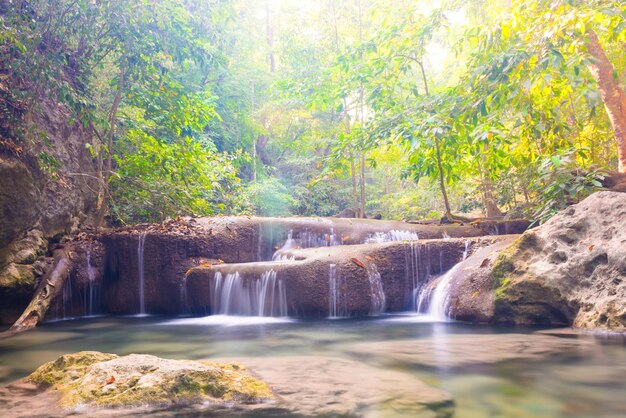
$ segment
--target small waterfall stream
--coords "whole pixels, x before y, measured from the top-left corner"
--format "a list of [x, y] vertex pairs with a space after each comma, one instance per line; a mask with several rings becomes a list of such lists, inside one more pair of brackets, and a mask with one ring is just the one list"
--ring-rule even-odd
[[191, 309], [189, 300], [188, 289], [188, 274], [185, 274], [182, 280], [180, 288], [180, 303], [179, 307], [180, 311], [180, 315], [191, 315]]
[[438, 279], [436, 286], [433, 290], [430, 282], [424, 285], [419, 293], [417, 300], [417, 312], [424, 312], [424, 306], [427, 301], [428, 307], [427, 314], [435, 319], [443, 321], [448, 321], [449, 297], [449, 293], [453, 277], [460, 267], [463, 261], [467, 258], [469, 251], [469, 241], [466, 241], [462, 260], [454, 266]]
[[84, 298], [84, 308], [83, 312], [88, 316], [93, 316], [99, 313], [100, 299], [100, 286], [96, 282], [96, 274], [93, 267], [91, 263], [91, 252], [87, 249], [86, 256], [86, 264], [87, 262], [86, 270], [88, 278], [89, 284], [86, 294]]
[[329, 264], [329, 318], [334, 319], [348, 317], [347, 303], [347, 299], [344, 288], [345, 284], [343, 278], [337, 274], [337, 264]]
[[381, 243], [397, 241], [416, 241], [420, 239], [417, 233], [404, 230], [392, 230], [387, 232], [378, 232], [371, 234], [367, 238], [364, 243]]
[[139, 236], [138, 245], [138, 265], [139, 287], [139, 315], [146, 315], [145, 294], [145, 276], [144, 249], [145, 245], [146, 233], [144, 232]]
[[211, 305], [213, 314], [248, 316], [286, 317], [288, 313], [287, 297], [285, 283], [277, 277], [277, 272], [273, 270], [262, 272], [260, 278], [244, 280], [238, 272], [226, 274], [225, 276], [220, 272], [215, 272], [211, 290]]
[[370, 296], [371, 300], [370, 313], [371, 316], [381, 315], [385, 312], [386, 304], [386, 296], [384, 292], [381, 276], [377, 269], [376, 265], [372, 263], [368, 266], [367, 270], [370, 287]]

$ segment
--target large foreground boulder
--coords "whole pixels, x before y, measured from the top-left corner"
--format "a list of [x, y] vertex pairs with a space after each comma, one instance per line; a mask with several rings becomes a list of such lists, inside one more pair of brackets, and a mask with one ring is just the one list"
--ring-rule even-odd
[[61, 356], [57, 360], [44, 364], [28, 377], [27, 381], [34, 384], [40, 389], [51, 390], [58, 394], [58, 407], [69, 410], [88, 407], [122, 408], [136, 406], [187, 405], [201, 403], [222, 403], [251, 404], [271, 401], [275, 398], [267, 384], [253, 377], [241, 366], [235, 363], [215, 363], [164, 359], [149, 355], [132, 354], [120, 357], [114, 354], [95, 352], [80, 352]]
[[571, 325], [582, 328], [626, 331], [626, 194], [606, 191], [595, 193], [584, 201], [565, 210], [540, 227], [527, 232], [506, 248], [493, 248], [489, 254], [477, 254], [467, 262], [467, 268], [460, 268], [453, 280], [450, 301], [450, 314], [456, 318], [478, 322], [489, 322], [519, 324]]

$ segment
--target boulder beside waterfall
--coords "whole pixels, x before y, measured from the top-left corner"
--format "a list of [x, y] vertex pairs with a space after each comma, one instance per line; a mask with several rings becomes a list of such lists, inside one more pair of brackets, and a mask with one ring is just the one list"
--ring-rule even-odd
[[595, 193], [585, 200], [562, 211], [542, 226], [528, 231], [507, 247], [492, 247], [488, 253], [477, 253], [467, 263], [468, 268], [460, 269], [453, 281], [449, 302], [449, 312], [452, 317], [469, 321], [517, 324], [568, 325], [581, 328], [626, 331], [626, 194], [606, 191]]

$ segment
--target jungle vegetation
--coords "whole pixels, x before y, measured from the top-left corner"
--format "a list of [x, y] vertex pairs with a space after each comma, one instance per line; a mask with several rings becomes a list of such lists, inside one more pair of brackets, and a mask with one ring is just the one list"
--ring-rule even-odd
[[[123, 223], [158, 221], [183, 214], [334, 215], [347, 210], [359, 217], [378, 214], [389, 219], [453, 218], [464, 214], [492, 217], [514, 212], [543, 221], [567, 204], [581, 199], [600, 186], [606, 172], [626, 170], [626, 4], [617, 0], [395, 0], [0, 0], [0, 146], [15, 149], [46, 138], [30, 134], [23, 126], [24, 109], [35, 107], [42, 93], [71, 109], [71, 124], [81, 124], [93, 134], [85, 144], [94, 159], [99, 183], [98, 222]], [[54, 178], [56, 161], [44, 151], [39, 154], [39, 163]]]

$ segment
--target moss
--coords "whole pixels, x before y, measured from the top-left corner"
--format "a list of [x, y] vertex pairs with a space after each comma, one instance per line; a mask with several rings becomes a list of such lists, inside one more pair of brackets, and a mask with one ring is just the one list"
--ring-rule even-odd
[[78, 377], [84, 373], [87, 367], [95, 363], [111, 360], [119, 356], [112, 354], [88, 351], [84, 351], [71, 354], [64, 355], [53, 361], [46, 363], [40, 367], [28, 377], [28, 380], [40, 386], [50, 386], [60, 384], [67, 380], [71, 380], [74, 376]]
[[539, 239], [534, 232], [526, 232], [519, 237], [516, 241], [514, 241], [510, 248], [523, 251], [529, 249], [536, 249], [541, 250], [541, 244]]
[[[235, 401], [249, 403], [272, 399], [273, 395], [269, 385], [249, 375], [245, 369], [237, 364], [201, 363], [158, 359], [152, 356], [138, 356], [139, 360], [94, 352], [82, 352], [63, 356], [53, 362], [46, 363], [30, 376], [30, 380], [40, 385], [51, 386], [60, 393], [60, 402], [63, 407], [70, 408], [80, 405], [95, 405], [105, 407], [112, 407], [148, 404], [156, 405], [187, 404], [199, 401]], [[109, 383], [111, 377], [116, 378]]]

